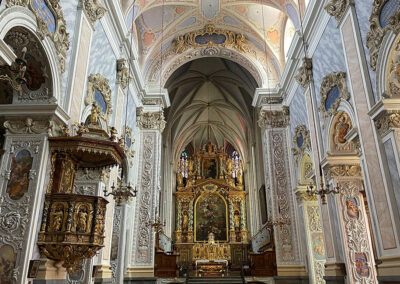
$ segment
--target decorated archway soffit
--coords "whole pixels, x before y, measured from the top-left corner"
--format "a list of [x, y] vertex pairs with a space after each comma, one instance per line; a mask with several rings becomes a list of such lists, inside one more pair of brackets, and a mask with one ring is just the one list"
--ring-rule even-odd
[[[251, 61], [258, 61], [265, 68], [263, 76], [268, 76], [268, 69], [273, 69], [274, 83], [277, 83], [285, 62], [285, 47], [292, 38], [295, 28], [292, 21], [297, 22], [297, 5], [290, 0], [239, 1], [225, 0], [157, 1], [142, 0], [136, 2], [134, 8], [127, 12], [126, 18], [127, 24], [131, 25], [133, 13], [135, 18], [133, 30], [137, 41], [142, 69], [144, 74], [152, 73], [156, 69], [153, 65], [159, 65], [160, 50], [162, 49], [165, 67], [169, 62], [177, 60], [183, 54], [176, 51], [176, 40], [187, 33], [195, 33], [200, 31], [210, 24], [220, 31], [216, 34], [227, 32], [245, 36], [246, 48], [240, 48], [236, 50], [242, 54]], [[267, 50], [268, 56], [267, 63], [265, 57], [265, 47]], [[188, 48], [200, 48], [196, 46], [188, 46]], [[235, 45], [226, 48], [235, 49]], [[162, 35], [162, 26], [164, 26]]]

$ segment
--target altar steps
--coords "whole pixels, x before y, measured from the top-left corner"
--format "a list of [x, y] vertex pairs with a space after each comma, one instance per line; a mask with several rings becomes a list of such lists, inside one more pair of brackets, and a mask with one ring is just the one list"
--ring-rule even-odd
[[189, 284], [243, 284], [243, 281], [241, 277], [189, 277], [186, 283]]

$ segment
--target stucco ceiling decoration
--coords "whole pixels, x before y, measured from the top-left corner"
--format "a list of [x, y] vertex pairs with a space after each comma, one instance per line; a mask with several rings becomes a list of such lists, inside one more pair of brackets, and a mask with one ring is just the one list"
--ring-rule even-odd
[[247, 157], [247, 150], [253, 136], [253, 113], [251, 105], [252, 97], [257, 84], [248, 71], [239, 65], [229, 60], [218, 58], [203, 58], [185, 64], [174, 73], [166, 84], [171, 98], [171, 106], [167, 111], [167, 128], [165, 132], [165, 139], [174, 146], [173, 160], [180, 156], [181, 152], [189, 143], [193, 143], [194, 147], [204, 144], [209, 140], [222, 147], [226, 141], [232, 144], [244, 158]]
[[[170, 65], [184, 55], [171, 52], [174, 47], [174, 40], [187, 33], [198, 31], [208, 24], [212, 24], [218, 29], [230, 31], [240, 34], [244, 34], [246, 40], [249, 44], [250, 52], [241, 52], [251, 62], [257, 61], [265, 70], [258, 70], [260, 77], [269, 77], [270, 83], [274, 84], [278, 83], [280, 75], [284, 67], [286, 59], [285, 54], [293, 36], [296, 26], [298, 28], [297, 1], [289, 0], [250, 0], [246, 1], [228, 0], [186, 0], [182, 1], [162, 0], [136, 0], [135, 5], [132, 0], [122, 1], [122, 6], [126, 8], [126, 21], [129, 26], [134, 18], [134, 24], [133, 28], [139, 51], [139, 60], [142, 67], [142, 71], [146, 79], [154, 72], [159, 70], [158, 65], [162, 49], [164, 66]], [[265, 50], [267, 48], [267, 60]], [[163, 36], [160, 35], [163, 29]], [[266, 82], [265, 78], [261, 81]]]

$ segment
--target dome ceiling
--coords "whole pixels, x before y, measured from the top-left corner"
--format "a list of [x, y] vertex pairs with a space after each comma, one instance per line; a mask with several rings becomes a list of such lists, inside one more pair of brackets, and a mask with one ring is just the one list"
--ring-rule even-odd
[[176, 149], [176, 153], [171, 153], [176, 159], [189, 142], [195, 147], [201, 146], [209, 140], [222, 147], [227, 140], [238, 150], [243, 157], [247, 157], [247, 150], [252, 136], [253, 114], [251, 104], [252, 98], [257, 84], [248, 71], [234, 62], [220, 58], [202, 58], [185, 64], [175, 71], [166, 85], [170, 95], [171, 107], [166, 110], [167, 128], [164, 132], [165, 138]]
[[[128, 26], [132, 26], [132, 18], [134, 18], [132, 29], [138, 47], [139, 59], [144, 77], [148, 83], [158, 84], [161, 65], [160, 55], [162, 49], [163, 59], [163, 84], [167, 81], [168, 77], [180, 66], [196, 57], [215, 56], [218, 51], [204, 52], [198, 56], [189, 50], [185, 53], [177, 54], [174, 40], [187, 33], [201, 30], [208, 24], [213, 24], [217, 29], [231, 31], [237, 33], [243, 33], [246, 39], [249, 50], [245, 52], [234, 51], [226, 52], [221, 56], [235, 61], [250, 71], [260, 87], [272, 87], [279, 82], [280, 75], [285, 65], [285, 53], [299, 24], [297, 13], [298, 9], [297, 0], [261, 0], [256, 1], [224, 0], [193, 0], [189, 1], [151, 0], [121, 0], [126, 14], [126, 22]], [[268, 57], [266, 61], [265, 50], [267, 49]], [[265, 83], [267, 77], [269, 82]]]

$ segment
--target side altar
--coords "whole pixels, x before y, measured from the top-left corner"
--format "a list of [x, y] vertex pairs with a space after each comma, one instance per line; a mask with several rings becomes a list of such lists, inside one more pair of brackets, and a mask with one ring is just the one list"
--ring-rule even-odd
[[218, 147], [209, 142], [202, 147], [197, 149], [193, 156], [180, 161], [177, 172], [176, 210], [175, 245], [179, 255], [178, 265], [190, 266], [200, 264], [204, 265], [208, 262], [232, 264], [233, 267], [240, 267], [243, 262], [247, 260], [247, 252], [248, 236], [246, 216], [246, 193], [243, 180], [243, 169], [242, 162], [234, 159], [224, 152], [223, 147]]

